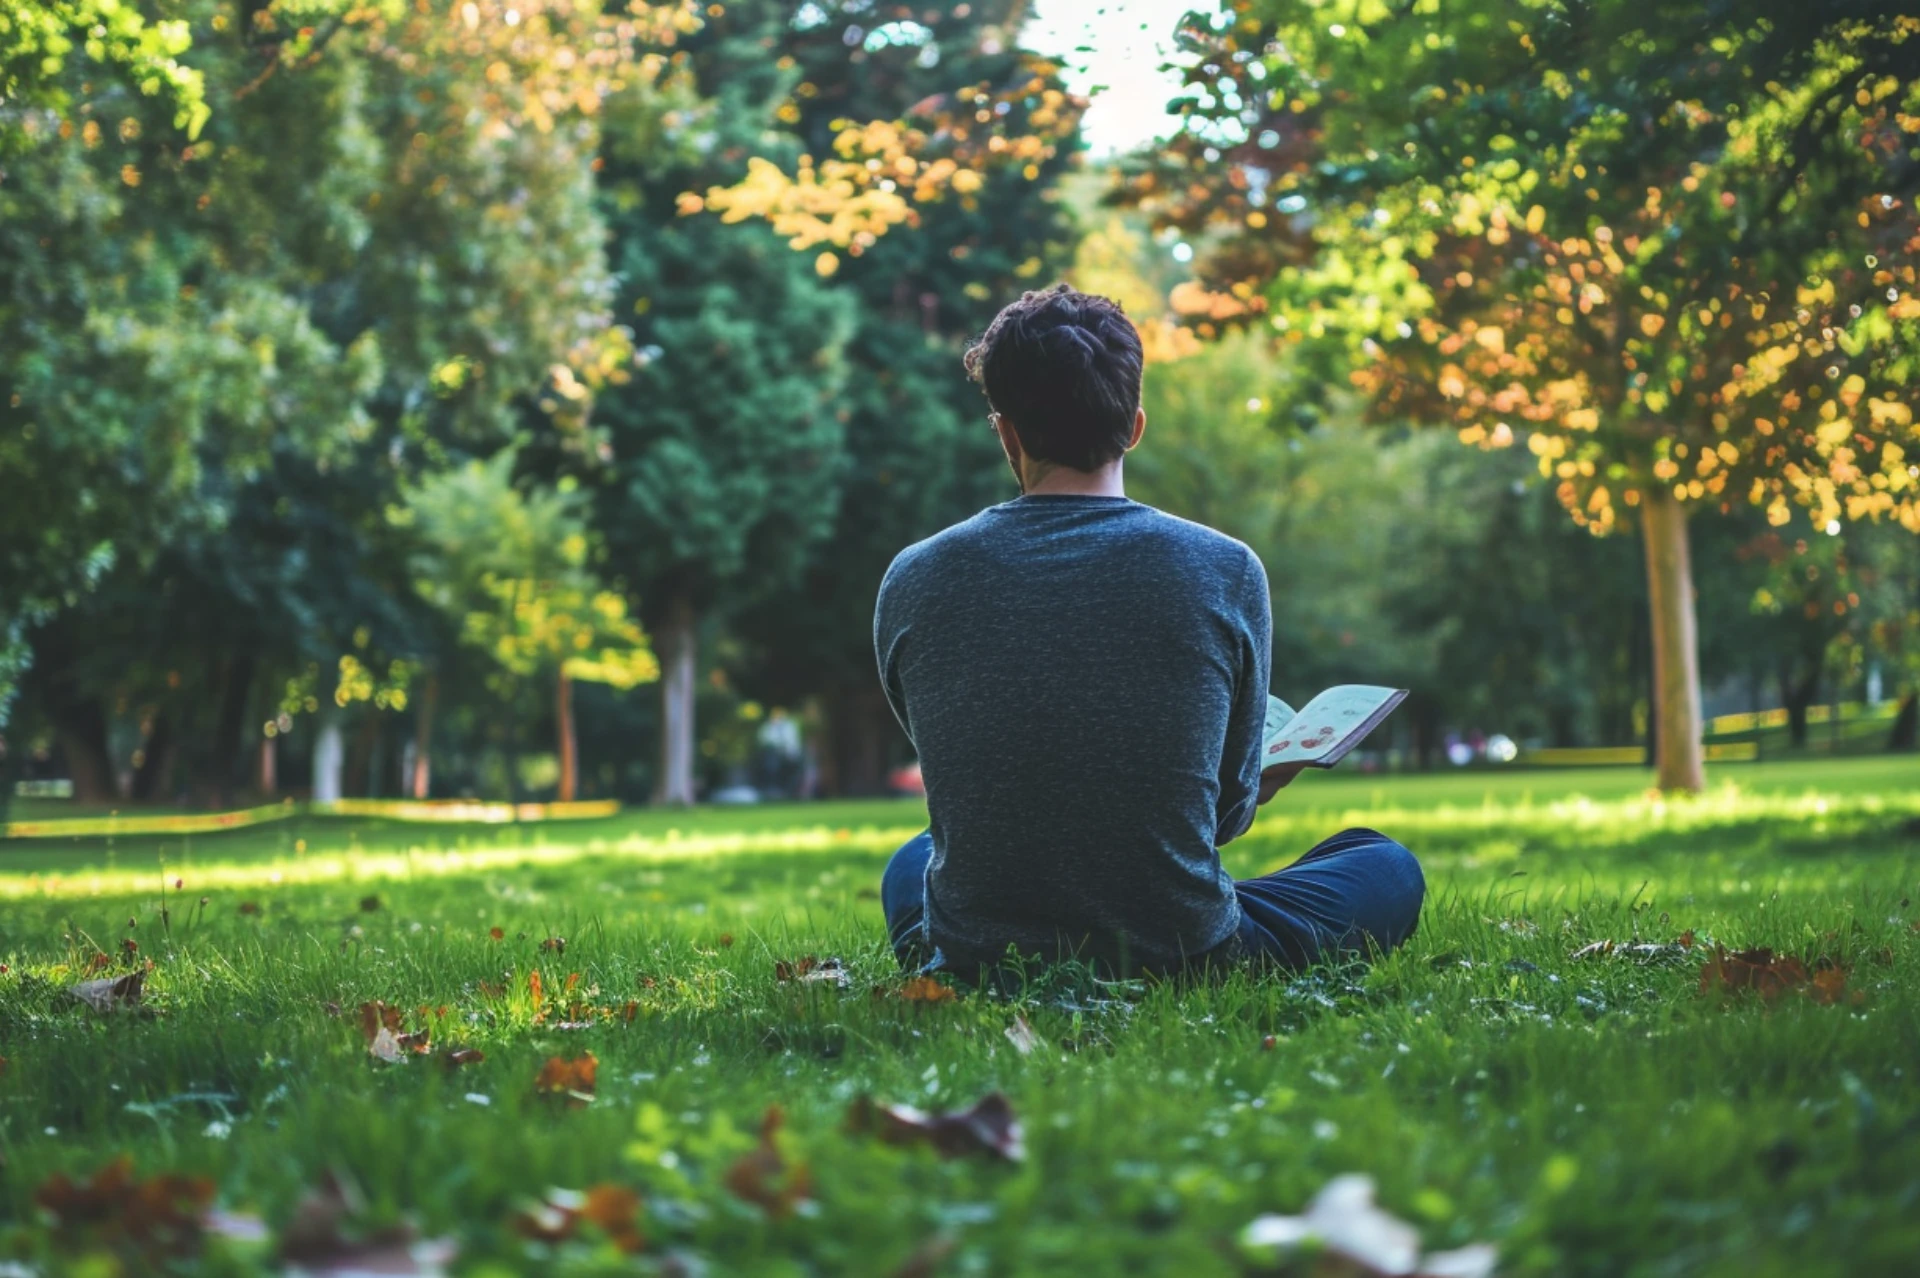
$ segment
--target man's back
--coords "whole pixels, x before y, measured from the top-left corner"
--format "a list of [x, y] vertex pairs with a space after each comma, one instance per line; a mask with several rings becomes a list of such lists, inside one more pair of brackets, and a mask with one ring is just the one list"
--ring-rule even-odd
[[935, 850], [927, 875], [926, 916], [929, 939], [958, 967], [998, 960], [1008, 946], [1050, 958], [1067, 951], [1115, 965], [1169, 968], [1224, 941], [1239, 923], [1239, 907], [1214, 849], [1251, 823], [1258, 784], [1258, 743], [1268, 690], [1270, 621], [1265, 575], [1256, 557], [1240, 542], [1123, 498], [1035, 495], [997, 506], [901, 553], [882, 584], [875, 620], [876, 649], [886, 693], [920, 754]]

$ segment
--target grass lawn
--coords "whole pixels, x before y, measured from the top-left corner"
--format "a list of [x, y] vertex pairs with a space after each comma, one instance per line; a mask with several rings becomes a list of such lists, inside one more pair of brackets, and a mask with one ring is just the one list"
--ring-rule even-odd
[[[332, 1174], [354, 1191], [343, 1233], [366, 1237], [399, 1220], [459, 1247], [452, 1271], [471, 1274], [1238, 1274], [1259, 1269], [1237, 1240], [1257, 1215], [1298, 1212], [1332, 1176], [1359, 1171], [1433, 1249], [1490, 1241], [1512, 1275], [1910, 1274], [1920, 1246], [1920, 839], [1920, 758], [1718, 768], [1708, 797], [1660, 803], [1638, 770], [1306, 778], [1225, 853], [1236, 874], [1272, 869], [1345, 824], [1375, 824], [1413, 847], [1429, 872], [1428, 910], [1412, 944], [1373, 966], [1187, 987], [1108, 987], [1059, 976], [1019, 1004], [975, 993], [947, 1002], [907, 999], [885, 948], [874, 889], [887, 853], [923, 820], [913, 802], [635, 814], [580, 825], [453, 829], [313, 819], [194, 839], [9, 842], [0, 854], [0, 1274], [165, 1273], [126, 1239], [153, 1213], [107, 1204], [97, 1224], [57, 1229], [33, 1199], [55, 1172], [83, 1179], [125, 1153], [139, 1178], [171, 1171], [210, 1178], [220, 1208], [264, 1219], [265, 1241], [204, 1240], [180, 1273], [276, 1273], [279, 1240], [314, 1223], [297, 1204]], [[856, 1097], [948, 1110], [999, 1089], [1024, 1125], [1026, 1158], [955, 1157], [847, 1130]], [[1772, 949], [1846, 970], [1839, 997], [1700, 994], [1702, 954], [1712, 943]], [[451, 1070], [425, 1054], [391, 1065], [370, 1057], [354, 1009], [372, 999], [404, 1008], [403, 1027], [486, 1057]], [[146, 962], [145, 1011], [99, 1015], [67, 995], [97, 952], [116, 956], [130, 937]], [[534, 1206], [551, 1191], [607, 1184], [639, 1192], [637, 1257], [617, 1197], [601, 1192], [612, 1232]], [[545, 1062], [595, 1056], [592, 1103], [537, 1090]], [[850, 983], [778, 981], [774, 965], [809, 955], [842, 959]], [[1590, 941], [1672, 942], [1691, 932], [1692, 947], [1573, 959]], [[1019, 1015], [1039, 1042], [1023, 1054], [1005, 1033]], [[770, 1105], [785, 1116], [769, 1152], [758, 1132]]]

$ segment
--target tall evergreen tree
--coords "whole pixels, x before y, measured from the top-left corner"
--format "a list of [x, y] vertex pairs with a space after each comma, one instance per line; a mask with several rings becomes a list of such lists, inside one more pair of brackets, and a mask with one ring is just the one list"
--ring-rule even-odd
[[594, 418], [612, 453], [598, 477], [598, 517], [615, 567], [634, 588], [660, 660], [663, 707], [657, 801], [682, 804], [694, 801], [695, 685], [702, 620], [784, 583], [801, 569], [808, 548], [827, 533], [839, 502], [844, 423], [836, 408], [850, 308], [820, 277], [813, 261], [789, 250], [765, 226], [680, 216], [682, 195], [743, 176], [749, 156], [792, 151], [775, 115], [797, 76], [772, 53], [789, 12], [785, 5], [743, 2], [711, 15], [674, 56], [675, 89], [689, 96], [661, 133], [608, 131], [601, 163], [601, 198], [612, 236], [608, 259], [619, 283], [613, 311], [632, 327], [640, 363], [631, 380], [598, 396]]
[[1056, 108], [1067, 115], [1061, 140], [1031, 162], [982, 166], [978, 186], [919, 205], [917, 226], [855, 238], [838, 257], [834, 283], [857, 303], [858, 326], [846, 348], [849, 381], [837, 405], [847, 429], [842, 498], [830, 533], [799, 580], [742, 616], [737, 629], [750, 643], [746, 686], [777, 702], [819, 696], [827, 728], [826, 781], [845, 794], [877, 791], [901, 740], [875, 679], [870, 633], [874, 595], [889, 559], [904, 546], [1011, 494], [1011, 478], [986, 422], [986, 404], [959, 367], [963, 344], [1018, 292], [1050, 282], [1071, 258], [1072, 221], [1058, 197], [1058, 183], [1072, 162], [1074, 103], [1064, 97], [1056, 67], [1018, 48], [1017, 35], [1025, 6], [1017, 0], [927, 10], [853, 3], [810, 6], [782, 32], [779, 50], [799, 68], [788, 115], [808, 154], [830, 154], [844, 120], [941, 120], [1016, 132], [1027, 113]]

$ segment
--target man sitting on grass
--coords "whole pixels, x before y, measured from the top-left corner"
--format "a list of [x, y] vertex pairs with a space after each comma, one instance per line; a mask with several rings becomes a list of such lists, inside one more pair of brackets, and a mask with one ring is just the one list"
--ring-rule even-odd
[[1297, 776], [1298, 766], [1261, 771], [1259, 757], [1270, 680], [1271, 612], [1264, 566], [1244, 543], [1124, 497], [1121, 459], [1143, 436], [1141, 342], [1118, 304], [1061, 285], [1006, 306], [964, 360], [991, 405], [990, 420], [1022, 493], [899, 553], [880, 584], [874, 643], [885, 694], [919, 754], [932, 826], [895, 853], [882, 879], [882, 902], [895, 952], [906, 967], [931, 966], [970, 976], [1009, 957], [1081, 960], [1107, 971], [1164, 973], [1252, 957], [1296, 968], [1342, 953], [1395, 947], [1414, 931], [1425, 890], [1421, 868], [1408, 850], [1372, 830], [1345, 830], [1275, 874], [1235, 883], [1216, 850], [1248, 829], [1259, 805]]

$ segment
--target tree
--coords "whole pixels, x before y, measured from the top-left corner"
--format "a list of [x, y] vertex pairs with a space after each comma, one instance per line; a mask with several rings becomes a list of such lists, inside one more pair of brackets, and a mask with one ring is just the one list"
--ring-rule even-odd
[[[985, 403], [959, 367], [964, 343], [1019, 291], [1046, 283], [1070, 260], [1074, 225], [1059, 190], [1075, 149], [1081, 102], [1064, 92], [1057, 65], [1018, 46], [1020, 4], [993, 2], [920, 11], [849, 3], [821, 5], [780, 26], [769, 56], [791, 60], [798, 78], [778, 112], [793, 147], [819, 164], [791, 163], [815, 203], [783, 209], [708, 191], [703, 206], [733, 215], [759, 208], [796, 251], [831, 267], [830, 286], [852, 304], [855, 326], [845, 348], [846, 381], [832, 408], [845, 422], [844, 460], [836, 477], [841, 496], [830, 531], [792, 585], [749, 604], [733, 625], [745, 642], [740, 684], [775, 705], [817, 701], [824, 729], [823, 782], [838, 793], [877, 793], [904, 742], [874, 678], [870, 625], [877, 586], [888, 562], [902, 547], [1011, 494], [1006, 464], [985, 421]], [[855, 227], [841, 203], [862, 193], [900, 196], [889, 215]]]
[[593, 547], [588, 531], [586, 495], [569, 481], [556, 489], [524, 492], [513, 485], [514, 451], [503, 450], [490, 459], [430, 475], [405, 491], [405, 504], [391, 512], [395, 523], [411, 532], [416, 546], [412, 561], [416, 590], [456, 625], [462, 643], [484, 654], [496, 669], [491, 683], [504, 701], [511, 702], [517, 680], [540, 676], [551, 678], [559, 772], [558, 799], [575, 799], [580, 768], [572, 707], [575, 681], [601, 682], [622, 690], [656, 679], [660, 671], [640, 627], [629, 618], [622, 593], [606, 588], [588, 565]]
[[[175, 105], [67, 70], [68, 119], [28, 115], [0, 192], [0, 465], [10, 497], [0, 512], [0, 638], [46, 622], [104, 583], [117, 593], [101, 609], [126, 618], [133, 650], [158, 653], [174, 638], [138, 606], [150, 577], [222, 624], [187, 627], [227, 653], [236, 725], [280, 716], [275, 684], [314, 682], [289, 704], [327, 706], [335, 659], [424, 661], [422, 626], [396, 622], [412, 592], [383, 515], [407, 478], [466, 455], [491, 453], [534, 417], [576, 450], [586, 446], [582, 378], [607, 358], [607, 285], [589, 167], [600, 100], [620, 90], [636, 115], [654, 70], [644, 46], [677, 38], [684, 12], [635, 6], [608, 14], [596, 3], [468, 3], [454, 21], [414, 6], [276, 3], [235, 24], [225, 5], [197, 0], [186, 11], [200, 40], [182, 53], [213, 111], [197, 141], [183, 147], [170, 122]], [[111, 669], [49, 671], [48, 687], [84, 727], [125, 694], [149, 699], [149, 725], [180, 727], [185, 680], [142, 690]], [[301, 574], [298, 560], [311, 551], [338, 572]], [[99, 755], [105, 731], [66, 735]], [[212, 760], [216, 788], [230, 788], [232, 768]], [[328, 531], [289, 547], [282, 532]]]
[[842, 345], [851, 322], [848, 309], [807, 259], [790, 252], [764, 227], [680, 216], [682, 194], [740, 176], [752, 148], [780, 143], [768, 130], [795, 75], [766, 50], [787, 15], [785, 6], [742, 4], [715, 15], [676, 54], [674, 87], [687, 101], [666, 146], [644, 130], [608, 133], [600, 171], [602, 205], [613, 234], [608, 257], [619, 282], [614, 311], [630, 322], [641, 358], [630, 382], [599, 394], [594, 419], [612, 457], [595, 475], [598, 525], [622, 574], [637, 592], [662, 660], [661, 758], [655, 800], [682, 805], [694, 801], [695, 685], [702, 620], [756, 592], [775, 590], [803, 566], [808, 548], [825, 534], [838, 504], [844, 424], [833, 405], [843, 377]]
[[1797, 501], [1819, 522], [1890, 517], [1920, 531], [1920, 468], [1912, 464], [1916, 222], [1910, 193], [1920, 124], [1919, 24], [1865, 0], [1817, 5], [1678, 0], [1399, 6], [1360, 0], [1333, 10], [1301, 0], [1238, 0], [1227, 12], [1183, 26], [1186, 129], [1162, 161], [1137, 165], [1125, 194], [1204, 242], [1213, 320], [1269, 323], [1329, 371], [1348, 369], [1379, 418], [1444, 422], [1481, 448], [1526, 443], [1576, 522], [1602, 533], [1635, 515], [1646, 547], [1662, 787], [1697, 790], [1702, 782], [1694, 590], [1685, 520], [1693, 509], [1753, 502], [1782, 524]]

